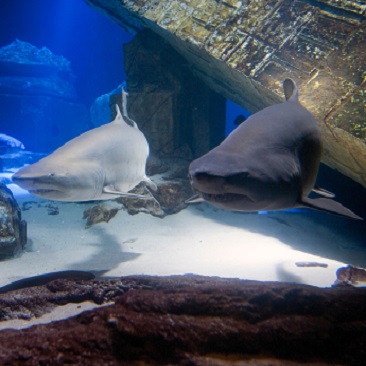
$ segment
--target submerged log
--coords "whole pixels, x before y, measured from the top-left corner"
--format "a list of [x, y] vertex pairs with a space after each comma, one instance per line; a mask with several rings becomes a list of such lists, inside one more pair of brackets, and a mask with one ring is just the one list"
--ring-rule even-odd
[[340, 287], [323, 289], [310, 286], [284, 283], [251, 281], [195, 276], [180, 276], [162, 277], [134, 276], [114, 280], [74, 282], [60, 279], [42, 287], [34, 287], [0, 295], [1, 309], [7, 310], [7, 316], [19, 316], [21, 311], [39, 313], [50, 305], [91, 300], [99, 303], [116, 298], [115, 304], [85, 312], [75, 317], [22, 330], [4, 330], [0, 332], [0, 358], [2, 364], [15, 365], [59, 365], [63, 364], [84, 365], [165, 365], [304, 365], [360, 365], [364, 363], [366, 352], [366, 290], [346, 287]]
[[366, 29], [366, 6], [360, 2], [327, 0], [313, 1], [299, 1], [280, 0], [264, 1], [210, 0], [128, 1], [84, 0], [89, 4], [115, 21], [130, 32], [135, 32], [143, 28], [148, 28], [161, 36], [188, 60], [196, 74], [210, 87], [232, 101], [253, 112], [280, 101], [282, 93], [281, 83], [285, 77], [292, 77], [298, 82], [301, 102], [316, 116], [322, 129], [324, 140], [323, 161], [366, 187], [366, 134], [365, 97], [366, 83], [365, 79], [366, 49], [365, 45]]

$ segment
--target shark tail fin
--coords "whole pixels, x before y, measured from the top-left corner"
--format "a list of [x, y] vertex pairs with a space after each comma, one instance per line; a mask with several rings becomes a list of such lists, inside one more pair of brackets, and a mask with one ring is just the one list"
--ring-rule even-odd
[[362, 218], [351, 211], [338, 202], [330, 199], [325, 198], [321, 198], [313, 199], [307, 197], [303, 197], [300, 203], [300, 206], [313, 209], [327, 212], [336, 215], [354, 219], [359, 220], [364, 220]]
[[114, 121], [111, 122], [113, 122], [121, 120], [123, 120], [120, 109], [118, 105], [118, 104], [115, 105], [116, 109], [116, 117]]

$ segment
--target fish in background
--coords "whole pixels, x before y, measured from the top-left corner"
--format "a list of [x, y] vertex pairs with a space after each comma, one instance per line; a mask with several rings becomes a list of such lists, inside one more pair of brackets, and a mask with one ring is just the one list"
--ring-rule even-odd
[[24, 167], [11, 177], [13, 182], [33, 194], [42, 198], [70, 202], [111, 199], [123, 196], [144, 197], [136, 194], [127, 193], [143, 180], [151, 189], [156, 190], [156, 186], [146, 175], [145, 171], [146, 163], [149, 153], [149, 145], [144, 135], [138, 128], [136, 122], [127, 116], [126, 92], [122, 89], [123, 105], [123, 117], [117, 105], [117, 117], [109, 123], [86, 132], [71, 140], [48, 156], [29, 166]]
[[[231, 210], [244, 211], [262, 211], [279, 210], [304, 207], [323, 211], [333, 214], [355, 219], [363, 219], [341, 204], [331, 199], [335, 196], [326, 190], [314, 186], [317, 177], [320, 161], [322, 148], [321, 133], [317, 122], [311, 113], [301, 105], [298, 99], [298, 89], [296, 83], [291, 79], [285, 79], [283, 85], [286, 101], [282, 103], [268, 107], [251, 116], [234, 130], [221, 144], [191, 163], [189, 169], [189, 176], [192, 187], [199, 194], [187, 202], [193, 203], [204, 200], [218, 207]], [[318, 194], [322, 198], [309, 198], [308, 196], [312, 191]]]

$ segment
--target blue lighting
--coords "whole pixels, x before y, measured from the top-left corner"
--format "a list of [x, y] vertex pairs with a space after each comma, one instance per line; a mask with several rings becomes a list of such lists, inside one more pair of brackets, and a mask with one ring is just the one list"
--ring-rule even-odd
[[227, 100], [226, 111], [226, 125], [225, 136], [226, 136], [233, 130], [238, 126], [234, 123], [234, 122], [238, 116], [243, 115], [246, 119], [250, 116], [250, 112], [249, 111], [244, 109], [230, 100]]
[[30, 43], [39, 48], [46, 47], [50, 49], [52, 53], [63, 56], [71, 62], [71, 67], [76, 77], [76, 86], [79, 100], [90, 106], [95, 98], [113, 89], [125, 79], [123, 65], [122, 44], [130, 41], [132, 36], [123, 31], [120, 27], [105, 16], [101, 15], [91, 8], [82, 0], [1, 0], [0, 29], [0, 47], [10, 44], [17, 39]]

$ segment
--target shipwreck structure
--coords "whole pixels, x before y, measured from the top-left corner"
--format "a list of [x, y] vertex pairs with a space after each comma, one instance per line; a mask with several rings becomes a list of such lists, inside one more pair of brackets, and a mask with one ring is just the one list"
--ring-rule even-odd
[[301, 101], [316, 117], [322, 129], [324, 140], [323, 162], [366, 187], [366, 113], [365, 109], [366, 93], [366, 21], [366, 5], [361, 2], [332, 0], [306, 1], [271, 0], [265, 1], [212, 0], [160, 1], [153, 0], [137, 1], [117, 0], [113, 1], [99, 0], [85, 0], [88, 4], [111, 18], [130, 33], [136, 33], [143, 29], [149, 29], [170, 44], [190, 65], [190, 70], [215, 92], [235, 102], [253, 113], [281, 100], [281, 83], [287, 77], [295, 78], [301, 91]]

